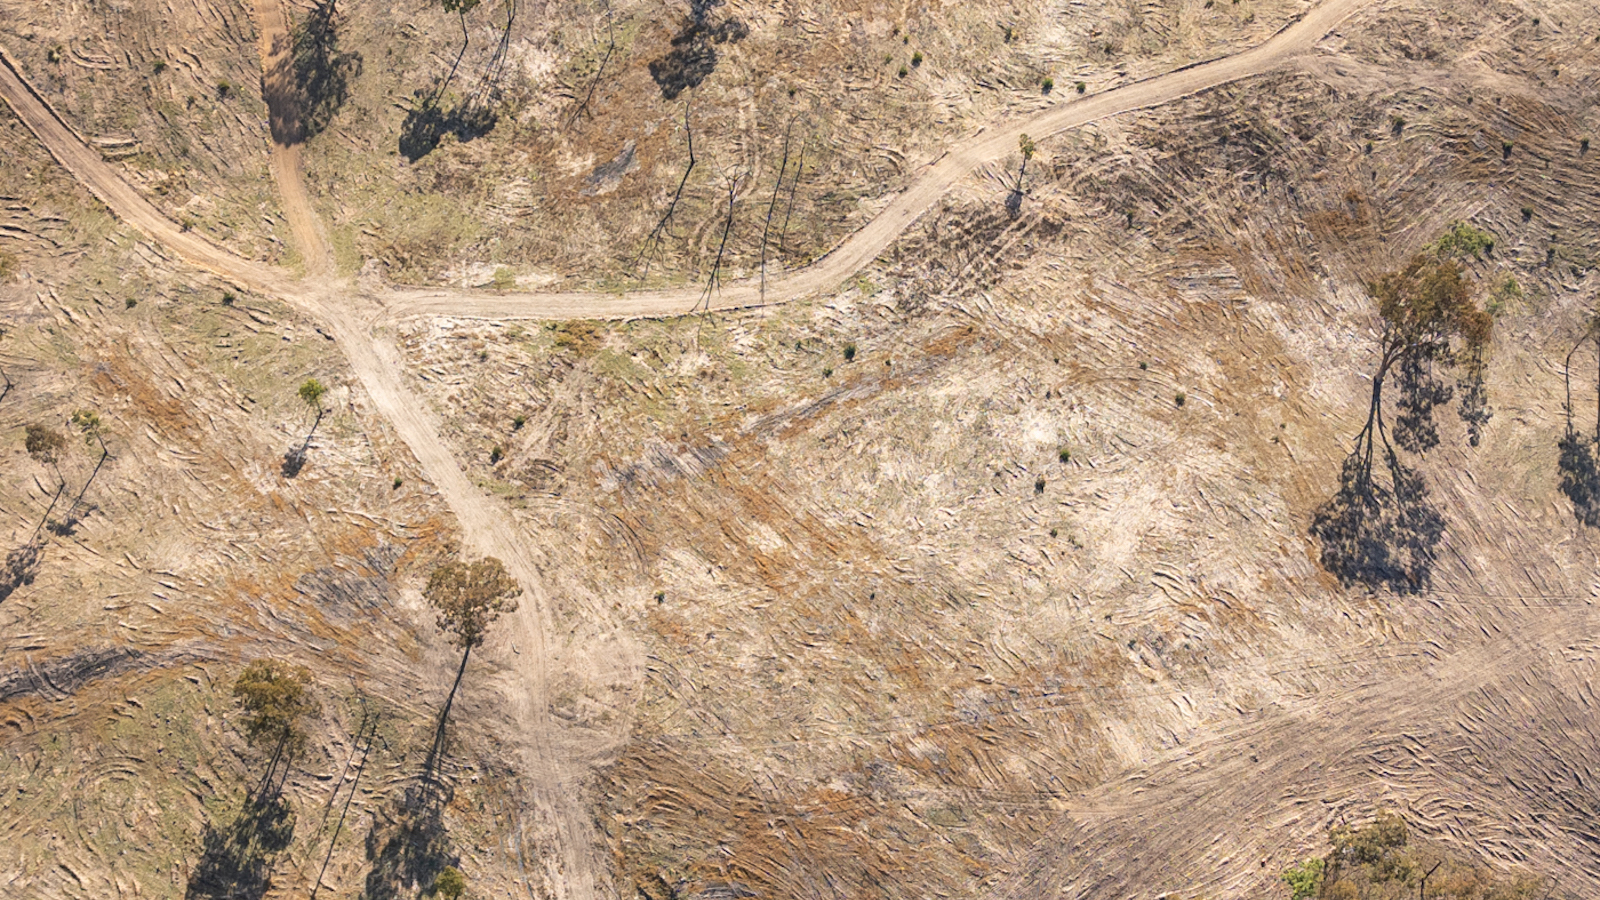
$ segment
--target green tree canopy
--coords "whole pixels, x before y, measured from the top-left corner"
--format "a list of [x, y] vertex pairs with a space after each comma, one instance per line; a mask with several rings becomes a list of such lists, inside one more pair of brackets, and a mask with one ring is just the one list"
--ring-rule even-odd
[[467, 651], [482, 644], [488, 628], [503, 613], [515, 612], [518, 607], [516, 598], [521, 592], [521, 588], [498, 558], [486, 557], [471, 563], [456, 561], [448, 562], [433, 570], [423, 595], [436, 608], [438, 628], [450, 634], [451, 642]]
[[462, 872], [454, 866], [445, 868], [436, 878], [433, 887], [435, 894], [444, 900], [460, 900], [466, 890], [466, 880]]
[[268, 658], [254, 661], [243, 670], [235, 682], [233, 694], [246, 713], [243, 730], [248, 741], [258, 747], [281, 747], [293, 751], [301, 750], [305, 737], [299, 726], [302, 719], [319, 711], [320, 705], [308, 692], [314, 678], [308, 668]]
[[320, 415], [323, 411], [322, 400], [327, 391], [327, 387], [316, 378], [309, 378], [298, 388], [298, 395], [303, 402], [314, 410]]

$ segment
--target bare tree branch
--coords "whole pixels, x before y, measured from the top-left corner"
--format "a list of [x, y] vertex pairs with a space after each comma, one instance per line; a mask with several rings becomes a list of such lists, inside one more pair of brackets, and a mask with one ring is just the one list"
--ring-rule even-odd
[[687, 137], [689, 160], [680, 182], [666, 211], [646, 238], [644, 246], [634, 264], [636, 269], [642, 262], [644, 267], [639, 276], [641, 282], [647, 277], [650, 263], [658, 250], [675, 213], [676, 207], [681, 198], [688, 180], [696, 165], [690, 116], [690, 103], [686, 101], [684, 113], [684, 125]]

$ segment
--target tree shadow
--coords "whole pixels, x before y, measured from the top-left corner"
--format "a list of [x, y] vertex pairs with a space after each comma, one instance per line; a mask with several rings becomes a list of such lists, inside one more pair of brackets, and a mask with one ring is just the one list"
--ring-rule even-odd
[[1587, 436], [1579, 434], [1569, 425], [1558, 444], [1559, 453], [1560, 488], [1573, 504], [1575, 517], [1583, 524], [1590, 527], [1600, 527], [1600, 460], [1597, 460], [1595, 442]]
[[413, 163], [432, 152], [446, 135], [454, 135], [458, 141], [468, 142], [491, 132], [497, 124], [498, 116], [493, 110], [482, 104], [470, 100], [462, 102], [447, 110], [442, 107], [438, 95], [419, 90], [415, 94], [416, 101], [403, 122], [399, 142], [399, 150], [408, 161]]
[[427, 889], [444, 869], [459, 862], [459, 856], [452, 851], [447, 828], [441, 815], [450, 798], [450, 789], [436, 780], [425, 778], [407, 790], [405, 797], [385, 813], [375, 814], [373, 826], [366, 839], [366, 854], [371, 866], [362, 896], [366, 900], [393, 900], [415, 896], [417, 891]]
[[690, 0], [690, 16], [685, 20], [679, 33], [671, 39], [672, 50], [664, 56], [649, 63], [649, 70], [666, 100], [674, 100], [685, 90], [697, 87], [714, 71], [718, 60], [717, 45], [741, 40], [749, 35], [749, 27], [736, 17], [712, 22], [711, 11], [722, 4], [722, 0]]
[[29, 542], [10, 551], [6, 556], [4, 564], [0, 569], [0, 602], [4, 602], [16, 590], [32, 583], [37, 575], [41, 553], [44, 545], [41, 540], [30, 540]]
[[1025, 196], [1024, 192], [1019, 188], [1014, 188], [1008, 192], [1004, 203], [1004, 207], [1009, 217], [1014, 220], [1020, 217], [1023, 201]]
[[363, 58], [358, 52], [341, 50], [335, 16], [336, 0], [319, 0], [310, 13], [293, 31], [291, 53], [288, 62], [296, 90], [297, 142], [313, 137], [326, 129], [348, 98], [351, 82], [362, 74]]
[[74, 505], [62, 519], [49, 522], [46, 527], [52, 534], [61, 537], [69, 537], [76, 533], [77, 528], [87, 516], [98, 510], [98, 506], [92, 503], [80, 503]]
[[1317, 510], [1310, 533], [1321, 543], [1321, 564], [1347, 587], [1355, 584], [1388, 588], [1400, 594], [1418, 593], [1429, 585], [1436, 549], [1445, 531], [1445, 518], [1429, 497], [1430, 492], [1420, 472], [1404, 465], [1391, 449], [1383, 453], [1389, 482], [1386, 486], [1374, 473], [1367, 448], [1358, 448], [1343, 463], [1339, 490]]
[[280, 795], [265, 799], [249, 798], [238, 817], [223, 830], [208, 824], [203, 836], [201, 858], [191, 875], [185, 896], [188, 900], [259, 900], [271, 887], [271, 869], [276, 857], [290, 845], [294, 831], [294, 816], [287, 803]]
[[292, 479], [298, 476], [302, 470], [307, 460], [307, 454], [304, 447], [294, 447], [287, 451], [283, 458], [280, 469], [281, 475], [287, 479]]

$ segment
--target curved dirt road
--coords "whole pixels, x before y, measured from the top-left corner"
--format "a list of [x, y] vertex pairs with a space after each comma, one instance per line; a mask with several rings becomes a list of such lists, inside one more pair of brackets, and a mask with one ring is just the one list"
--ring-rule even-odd
[[[999, 161], [1016, 151], [1021, 134], [1041, 138], [1135, 110], [1156, 106], [1226, 83], [1261, 74], [1291, 63], [1346, 18], [1374, 0], [1328, 0], [1256, 48], [1081, 99], [1067, 100], [1047, 111], [987, 128], [951, 149], [867, 224], [814, 264], [767, 283], [768, 302], [780, 303], [818, 292], [830, 291], [870, 263], [962, 179], [981, 166]], [[673, 290], [631, 292], [621, 295], [590, 292], [545, 292], [515, 295], [428, 289], [396, 290], [386, 298], [389, 312], [396, 316], [427, 314], [505, 319], [636, 318], [687, 314], [699, 303], [705, 308], [700, 287]], [[756, 306], [763, 302], [759, 281], [748, 279], [728, 286], [710, 299], [710, 309], [723, 310]]]
[[[450, 453], [430, 408], [404, 385], [400, 355], [376, 325], [386, 317], [425, 314], [504, 318], [620, 318], [681, 315], [700, 299], [698, 288], [620, 295], [599, 292], [499, 295], [471, 291], [391, 290], [368, 295], [331, 276], [330, 254], [300, 178], [298, 147], [291, 138], [274, 142], [272, 165], [295, 242], [311, 277], [301, 280], [285, 269], [243, 259], [176, 225], [139, 194], [48, 106], [0, 47], [0, 95], [65, 168], [118, 216], [192, 264], [257, 292], [278, 297], [329, 329], [372, 402], [414, 453], [423, 470], [459, 520], [469, 549], [502, 558], [525, 589], [524, 611], [513, 619], [517, 642], [533, 652], [517, 669], [522, 689], [513, 700], [519, 721], [524, 722], [536, 811], [549, 816], [560, 845], [546, 873], [559, 895], [584, 900], [601, 896], [605, 865], [591, 819], [573, 787], [582, 777], [582, 763], [554, 749], [555, 730], [544, 702], [550, 618], [537, 569], [516, 538], [516, 526], [503, 506], [478, 490]], [[881, 213], [821, 260], [770, 285], [778, 303], [832, 288], [869, 263], [964, 176], [1012, 151], [1021, 133], [1043, 137], [1107, 117], [1164, 103], [1217, 85], [1270, 71], [1291, 61], [1349, 15], [1374, 0], [1327, 0], [1263, 45], [1246, 52], [1061, 105], [1034, 116], [1006, 123], [955, 146]], [[265, 86], [283, 60], [283, 15], [275, 0], [259, 0]], [[757, 283], [736, 283], [710, 300], [710, 309], [730, 309], [761, 302]]]
[[[980, 166], [1003, 158], [1014, 150], [1022, 133], [1042, 138], [1109, 117], [1162, 104], [1219, 85], [1268, 72], [1292, 62], [1347, 17], [1376, 0], [1327, 0], [1257, 48], [1080, 99], [1065, 100], [1049, 110], [984, 130], [951, 149], [871, 221], [814, 264], [769, 283], [768, 293], [781, 302], [832, 288], [872, 261], [959, 181]], [[119, 216], [199, 266], [262, 291], [282, 295], [297, 293], [290, 272], [248, 261], [180, 229], [146, 201], [47, 107], [0, 49], [0, 94], [65, 167]], [[492, 318], [626, 318], [686, 315], [702, 297], [698, 287], [664, 291], [497, 294], [472, 290], [396, 289], [373, 295], [388, 316], [447, 315]], [[274, 163], [293, 234], [308, 247], [308, 268], [321, 267], [326, 248], [300, 181], [297, 155]], [[754, 279], [732, 284], [710, 300], [711, 309], [739, 308], [761, 303], [760, 286]], [[310, 292], [326, 296], [349, 289], [346, 283], [316, 277]]]

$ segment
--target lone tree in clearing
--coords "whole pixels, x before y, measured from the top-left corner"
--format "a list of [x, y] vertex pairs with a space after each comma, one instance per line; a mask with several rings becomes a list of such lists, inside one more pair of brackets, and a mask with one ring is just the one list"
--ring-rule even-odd
[[[1383, 321], [1378, 367], [1372, 379], [1367, 420], [1343, 465], [1338, 492], [1318, 510], [1310, 532], [1321, 542], [1323, 566], [1347, 585], [1387, 586], [1401, 592], [1414, 592], [1427, 586], [1436, 545], [1444, 533], [1444, 518], [1430, 500], [1428, 487], [1420, 472], [1403, 462], [1399, 450], [1418, 457], [1440, 443], [1434, 411], [1452, 398], [1452, 387], [1439, 379], [1438, 369], [1457, 369], [1463, 390], [1462, 418], [1467, 421], [1470, 443], [1477, 444], [1478, 426], [1489, 417], [1482, 387], [1485, 359], [1492, 332], [1492, 316], [1477, 307], [1460, 265], [1442, 251], [1414, 256], [1402, 269], [1384, 275], [1368, 287]], [[1392, 381], [1395, 388], [1392, 429], [1388, 420], [1383, 388]]]
[[301, 401], [314, 411], [315, 416], [312, 426], [302, 444], [299, 448], [291, 450], [285, 457], [282, 469], [285, 477], [295, 477], [303, 467], [312, 440], [316, 430], [327, 411], [322, 401], [327, 392], [327, 387], [316, 378], [309, 378], [299, 386], [297, 394]]
[[437, 612], [437, 626], [449, 636], [450, 642], [463, 650], [460, 666], [440, 718], [433, 748], [430, 752], [427, 770], [430, 775], [442, 750], [446, 724], [458, 688], [472, 650], [484, 642], [489, 628], [502, 614], [516, 612], [521, 588], [498, 558], [486, 557], [471, 563], [453, 561], [442, 564], [432, 572], [422, 594]]
[[95, 466], [72, 502], [62, 522], [51, 527], [59, 534], [67, 535], [72, 533], [81, 519], [78, 512], [89, 489], [110, 456], [109, 450], [105, 442], [106, 429], [103, 421], [97, 412], [89, 409], [79, 409], [72, 414], [71, 421], [83, 436], [86, 444], [92, 448], [98, 446], [100, 454]]
[[1005, 203], [1006, 210], [1013, 219], [1020, 215], [1021, 205], [1025, 195], [1024, 182], [1026, 167], [1037, 152], [1037, 146], [1034, 140], [1027, 134], [1020, 134], [1018, 141], [1018, 147], [1022, 157], [1015, 183], [1007, 196]]
[[243, 730], [248, 742], [259, 749], [272, 748], [269, 766], [257, 790], [259, 796], [273, 783], [273, 776], [282, 762], [283, 778], [278, 781], [278, 791], [286, 779], [293, 756], [304, 748], [305, 735], [300, 726], [301, 719], [320, 711], [320, 706], [307, 690], [314, 681], [309, 669], [272, 659], [261, 659], [250, 663], [237, 678], [233, 690], [234, 696], [246, 713]]

